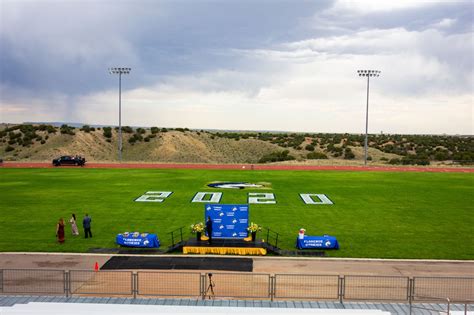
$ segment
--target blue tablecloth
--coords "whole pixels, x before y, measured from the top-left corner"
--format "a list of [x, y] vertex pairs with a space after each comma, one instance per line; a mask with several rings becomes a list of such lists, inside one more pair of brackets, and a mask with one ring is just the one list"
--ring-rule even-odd
[[303, 239], [301, 239], [297, 238], [296, 247], [299, 249], [338, 249], [339, 247], [338, 241], [335, 237], [327, 235], [321, 236], [307, 236], [305, 235]]
[[118, 234], [116, 238], [116, 243], [123, 246], [132, 247], [159, 248], [160, 244], [156, 234], [146, 233], [141, 233], [136, 237], [134, 237], [134, 233], [129, 233], [128, 235], [124, 233], [125, 234]]

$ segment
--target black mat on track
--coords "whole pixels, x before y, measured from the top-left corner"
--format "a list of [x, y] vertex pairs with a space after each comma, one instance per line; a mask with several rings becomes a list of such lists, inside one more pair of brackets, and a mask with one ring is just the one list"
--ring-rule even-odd
[[205, 257], [147, 257], [125, 256], [115, 256], [110, 259], [102, 266], [101, 270], [134, 269], [165, 269], [170, 270], [174, 269], [179, 270], [217, 270], [253, 272], [253, 260], [250, 258], [227, 258]]

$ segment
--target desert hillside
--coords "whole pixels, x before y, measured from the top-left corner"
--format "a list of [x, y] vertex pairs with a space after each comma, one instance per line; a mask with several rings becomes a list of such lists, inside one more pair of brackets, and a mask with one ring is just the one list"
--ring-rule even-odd
[[[325, 164], [360, 164], [364, 158], [364, 136], [349, 134], [322, 134], [245, 132], [217, 132], [201, 131], [178, 128], [174, 129], [158, 128], [139, 128], [123, 127], [123, 161], [190, 163], [270, 163], [275, 162]], [[93, 128], [86, 125], [79, 129], [65, 125], [58, 127], [47, 125], [0, 125], [0, 158], [6, 161], [50, 161], [54, 158], [63, 155], [82, 155], [90, 162], [117, 161], [118, 129], [109, 127]], [[474, 159], [474, 138], [469, 136], [424, 136], [402, 135], [370, 135], [369, 140], [369, 162], [373, 164], [415, 164], [419, 165], [438, 164], [472, 164]]]

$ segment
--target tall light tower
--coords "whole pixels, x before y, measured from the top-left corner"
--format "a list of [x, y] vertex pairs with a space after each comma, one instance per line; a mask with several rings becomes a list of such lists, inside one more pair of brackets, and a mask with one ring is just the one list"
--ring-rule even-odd
[[109, 68], [109, 73], [112, 74], [118, 74], [119, 76], [119, 128], [118, 132], [119, 138], [118, 150], [119, 160], [121, 163], [122, 159], [122, 140], [121, 119], [121, 78], [122, 74], [129, 74], [131, 70], [131, 68], [127, 68], [113, 67], [114, 68]]
[[367, 98], [366, 115], [366, 119], [365, 140], [365, 152], [364, 165], [367, 165], [368, 151], [368, 117], [369, 97], [369, 85], [370, 77], [377, 77], [380, 75], [381, 71], [375, 70], [358, 70], [358, 75], [361, 77], [367, 77]]

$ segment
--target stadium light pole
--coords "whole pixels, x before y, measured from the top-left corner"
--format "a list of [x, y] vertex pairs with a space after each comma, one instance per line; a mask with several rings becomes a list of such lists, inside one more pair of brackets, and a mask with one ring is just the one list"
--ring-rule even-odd
[[132, 68], [114, 67], [113, 68], [109, 68], [109, 73], [112, 74], [118, 74], [119, 76], [119, 128], [118, 132], [119, 138], [118, 150], [119, 160], [121, 163], [122, 159], [122, 140], [121, 119], [121, 78], [122, 74], [129, 74]]
[[367, 95], [366, 116], [366, 120], [365, 139], [365, 143], [364, 147], [365, 151], [364, 165], [367, 165], [368, 151], [368, 117], [369, 97], [369, 85], [370, 77], [379, 77], [381, 71], [375, 70], [358, 70], [358, 75], [361, 77], [367, 77]]

